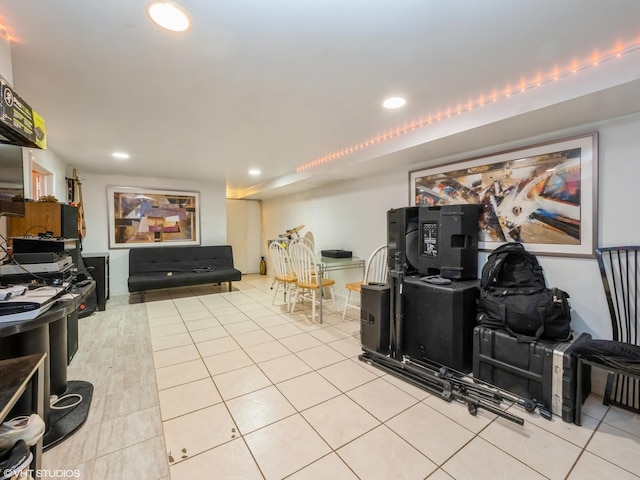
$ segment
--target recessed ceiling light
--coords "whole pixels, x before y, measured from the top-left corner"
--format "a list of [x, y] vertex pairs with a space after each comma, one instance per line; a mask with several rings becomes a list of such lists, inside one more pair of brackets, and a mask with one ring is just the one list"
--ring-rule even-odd
[[122, 152], [116, 152], [112, 153], [112, 155], [114, 158], [121, 159], [129, 159], [130, 157], [130, 155], [126, 153]]
[[168, 30], [176, 32], [183, 32], [190, 28], [191, 23], [189, 17], [183, 9], [171, 1], [154, 1], [148, 5], [147, 10], [150, 17], [157, 25]]
[[383, 105], [385, 108], [390, 109], [394, 109], [402, 107], [406, 104], [406, 100], [404, 98], [400, 97], [391, 97], [384, 100]]
[[250, 169], [248, 173], [253, 176], [256, 176], [261, 174], [261, 171], [258, 169]]

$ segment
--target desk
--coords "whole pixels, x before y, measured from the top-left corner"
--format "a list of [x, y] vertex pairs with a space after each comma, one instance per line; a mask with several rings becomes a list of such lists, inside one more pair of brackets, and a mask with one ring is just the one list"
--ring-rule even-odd
[[[62, 297], [51, 308], [34, 319], [0, 323], [0, 360], [11, 359], [28, 355], [46, 353], [44, 368], [43, 394], [45, 399], [42, 417], [47, 428], [42, 446], [45, 450], [67, 437], [83, 424], [88, 414], [92, 393], [92, 385], [87, 382], [67, 382], [67, 317], [73, 313], [95, 287], [95, 281], [75, 291], [71, 298]], [[59, 396], [64, 393], [81, 393], [84, 399], [78, 406], [67, 411], [56, 411], [55, 416], [51, 412], [49, 400], [52, 391]], [[24, 398], [16, 407], [22, 415], [31, 410], [28, 403], [32, 398]]]
[[[324, 257], [319, 254], [316, 258], [316, 263], [318, 278], [318, 285], [322, 285], [323, 276], [325, 272], [362, 268], [364, 277], [365, 260], [357, 257], [341, 258], [336, 258]], [[319, 288], [319, 322], [323, 324], [323, 288]]]
[[[30, 407], [30, 413], [36, 413], [42, 417], [44, 413], [44, 366], [45, 354], [35, 354], [18, 358], [0, 361], [0, 424], [4, 421], [12, 408], [31, 384], [31, 397], [33, 401]], [[34, 472], [40, 470], [43, 440], [41, 438], [31, 449], [33, 457], [30, 467]]]

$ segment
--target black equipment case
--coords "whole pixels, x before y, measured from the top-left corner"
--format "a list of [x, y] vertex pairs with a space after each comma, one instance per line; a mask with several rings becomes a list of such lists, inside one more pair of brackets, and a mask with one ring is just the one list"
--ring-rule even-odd
[[[477, 326], [473, 333], [473, 377], [520, 396], [536, 400], [542, 403], [556, 415], [561, 416], [563, 421], [572, 423], [574, 419], [576, 384], [576, 357], [570, 354], [572, 347], [592, 337], [588, 333], [574, 334], [572, 340], [564, 342], [543, 341], [529, 342], [520, 342], [506, 331]], [[584, 385], [587, 393], [590, 389], [590, 371], [585, 371]]]

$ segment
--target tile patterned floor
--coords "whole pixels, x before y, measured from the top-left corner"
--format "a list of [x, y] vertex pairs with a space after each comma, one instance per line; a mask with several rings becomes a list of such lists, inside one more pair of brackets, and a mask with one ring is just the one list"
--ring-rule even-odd
[[473, 418], [461, 404], [444, 401], [357, 360], [359, 353], [359, 321], [340, 322], [340, 315], [325, 313], [325, 324], [312, 324], [308, 307], [287, 315], [281, 302], [273, 306], [269, 277], [247, 276], [228, 293], [222, 288], [203, 287], [148, 293], [146, 304], [135, 304], [136, 296], [110, 299], [107, 310], [80, 320], [80, 348], [69, 369], [69, 378], [87, 380], [94, 385], [94, 397], [88, 421], [75, 435], [45, 453], [42, 467], [66, 479], [64, 471], [78, 470], [83, 480], [136, 478], [148, 480], [219, 479], [382, 479], [581, 479], [639, 479], [640, 470], [640, 417], [618, 409], [603, 407], [594, 394], [587, 400], [582, 428], [555, 418], [551, 422], [512, 407], [527, 422], [521, 427], [483, 411]]

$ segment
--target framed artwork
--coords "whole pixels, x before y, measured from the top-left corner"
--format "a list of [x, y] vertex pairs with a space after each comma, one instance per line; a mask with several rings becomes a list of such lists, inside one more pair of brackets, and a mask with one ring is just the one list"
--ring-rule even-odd
[[109, 241], [109, 248], [127, 248], [166, 245], [196, 245], [200, 243], [199, 226], [199, 192], [190, 192], [158, 190], [128, 187], [107, 187], [108, 197]]
[[493, 250], [502, 243], [516, 241], [523, 243], [529, 252], [545, 255], [593, 257], [597, 242], [598, 135], [594, 132], [583, 136], [578, 136], [474, 158], [439, 167], [409, 172], [410, 205], [437, 205], [474, 203], [481, 204], [479, 248], [483, 250]]

